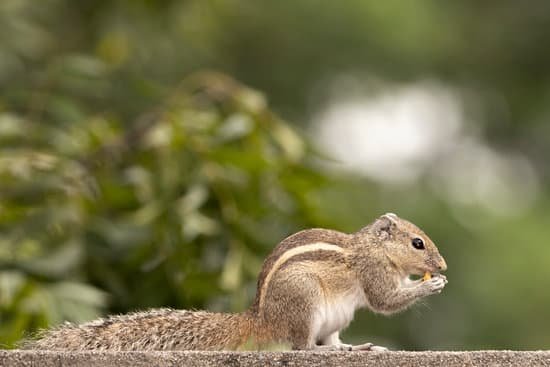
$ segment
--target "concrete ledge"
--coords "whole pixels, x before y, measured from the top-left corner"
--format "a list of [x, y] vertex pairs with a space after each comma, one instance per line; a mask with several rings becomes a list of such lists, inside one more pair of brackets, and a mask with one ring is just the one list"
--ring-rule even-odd
[[6, 367], [13, 366], [79, 366], [88, 367], [111, 366], [156, 366], [160, 367], [169, 366], [277, 366], [381, 366], [526, 366], [550, 366], [550, 351], [485, 351], [463, 352], [336, 352], [307, 352], [303, 351], [287, 352], [205, 352], [201, 351], [173, 352], [66, 352], [41, 351], [0, 351], [0, 366]]

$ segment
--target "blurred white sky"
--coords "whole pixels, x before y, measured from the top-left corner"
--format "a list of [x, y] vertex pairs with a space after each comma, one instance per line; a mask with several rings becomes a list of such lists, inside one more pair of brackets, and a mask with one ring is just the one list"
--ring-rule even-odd
[[347, 77], [344, 83], [337, 81], [331, 85], [336, 90], [314, 117], [314, 135], [321, 147], [337, 160], [336, 168], [355, 170], [381, 183], [412, 184], [424, 177], [436, 192], [457, 206], [480, 206], [493, 213], [506, 216], [518, 214], [529, 208], [535, 199], [539, 190], [539, 181], [536, 173], [529, 161], [517, 152], [497, 152], [489, 147], [475, 129], [465, 121], [464, 107], [459, 94], [448, 87], [432, 81], [422, 81], [405, 85], [386, 85], [373, 92], [359, 86], [360, 80]]

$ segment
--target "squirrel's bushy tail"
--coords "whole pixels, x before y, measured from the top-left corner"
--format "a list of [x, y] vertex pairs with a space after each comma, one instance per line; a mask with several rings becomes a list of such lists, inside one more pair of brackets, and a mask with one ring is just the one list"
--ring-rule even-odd
[[234, 314], [165, 309], [158, 309], [153, 311], [139, 312], [126, 315], [114, 316], [80, 325], [67, 324], [55, 329], [45, 331], [38, 334], [38, 339], [24, 342], [20, 348], [27, 349], [60, 350], [116, 350], [120, 351], [155, 350], [232, 350], [243, 348], [251, 337], [253, 320], [248, 313], [238, 313]]

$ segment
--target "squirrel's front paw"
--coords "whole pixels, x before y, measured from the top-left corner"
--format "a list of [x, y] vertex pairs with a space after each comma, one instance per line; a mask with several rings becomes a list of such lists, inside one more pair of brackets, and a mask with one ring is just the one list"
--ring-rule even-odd
[[436, 274], [430, 279], [423, 282], [422, 281], [422, 285], [427, 291], [428, 295], [435, 294], [439, 294], [448, 282], [446, 277], [445, 276], [440, 274]]

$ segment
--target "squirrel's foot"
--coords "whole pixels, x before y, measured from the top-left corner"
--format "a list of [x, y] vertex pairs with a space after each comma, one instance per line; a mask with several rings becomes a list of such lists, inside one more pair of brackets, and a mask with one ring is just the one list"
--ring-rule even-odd
[[363, 344], [352, 346], [351, 350], [354, 351], [377, 351], [379, 352], [384, 351], [388, 351], [388, 349], [384, 347], [380, 346], [373, 345], [372, 343], [365, 343]]
[[336, 344], [328, 345], [316, 345], [313, 350], [320, 351], [387, 351], [388, 349], [384, 347], [374, 345], [371, 343], [366, 343], [358, 345], [355, 345], [340, 343]]
[[313, 350], [322, 351], [351, 351], [353, 347], [351, 344], [337, 343], [339, 344], [325, 345], [316, 345]]

